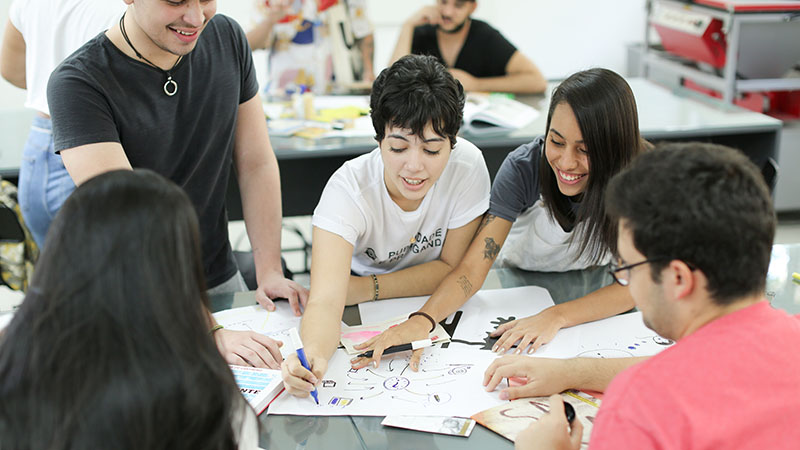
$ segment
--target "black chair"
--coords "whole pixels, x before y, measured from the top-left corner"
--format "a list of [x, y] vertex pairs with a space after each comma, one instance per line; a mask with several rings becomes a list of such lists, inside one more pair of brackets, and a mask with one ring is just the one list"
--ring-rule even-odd
[[25, 238], [24, 232], [14, 211], [5, 205], [0, 204], [0, 241], [7, 242], [22, 242]]
[[778, 170], [779, 168], [778, 164], [773, 158], [769, 157], [764, 163], [761, 169], [762, 174], [767, 185], [768, 185], [770, 192], [773, 192], [777, 181]]

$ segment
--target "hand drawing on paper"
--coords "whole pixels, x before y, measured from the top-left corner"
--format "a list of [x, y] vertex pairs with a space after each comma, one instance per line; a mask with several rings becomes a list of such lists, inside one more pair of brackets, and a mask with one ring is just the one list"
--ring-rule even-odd
[[498, 392], [488, 393], [480, 389], [484, 371], [494, 358], [494, 354], [470, 348], [448, 349], [431, 347], [423, 354], [418, 371], [410, 370], [410, 352], [386, 355], [377, 368], [369, 367], [354, 369], [349, 365], [350, 357], [342, 350], [338, 350], [330, 360], [326, 374], [318, 386], [320, 406], [313, 406], [305, 399], [299, 399], [286, 396], [279, 398], [269, 409], [270, 414], [333, 415], [419, 415], [464, 416], [500, 403]]

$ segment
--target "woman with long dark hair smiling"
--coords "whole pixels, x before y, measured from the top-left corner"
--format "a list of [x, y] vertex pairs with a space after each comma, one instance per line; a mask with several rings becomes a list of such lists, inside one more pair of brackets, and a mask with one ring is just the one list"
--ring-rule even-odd
[[257, 428], [256, 418], [240, 394], [231, 372], [210, 335], [197, 217], [188, 197], [178, 186], [147, 170], [106, 172], [84, 183], [67, 199], [52, 225], [27, 296], [0, 340], [0, 441], [3, 449], [76, 449], [80, 448], [149, 449], [215, 449], [256, 448]]

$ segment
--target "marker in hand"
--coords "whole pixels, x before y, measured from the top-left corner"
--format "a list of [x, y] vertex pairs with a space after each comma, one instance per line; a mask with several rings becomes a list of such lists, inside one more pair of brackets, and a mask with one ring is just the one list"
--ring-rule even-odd
[[[304, 351], [303, 345], [296, 328], [292, 328], [289, 332], [296, 350], [296, 353], [303, 367], [310, 371], [311, 371], [311, 368]], [[310, 393], [317, 405], [319, 405], [318, 394], [316, 387]]]
[[[428, 347], [432, 346], [432, 341], [431, 338], [415, 341], [408, 344], [404, 344], [387, 347], [383, 352], [384, 355], [389, 354], [410, 350], [414, 350]], [[356, 356], [366, 358], [372, 358], [374, 353], [372, 349]]]
[[573, 406], [569, 403], [565, 401], [564, 402], [564, 408], [567, 421], [570, 425], [571, 426], [575, 418], [576, 414]]

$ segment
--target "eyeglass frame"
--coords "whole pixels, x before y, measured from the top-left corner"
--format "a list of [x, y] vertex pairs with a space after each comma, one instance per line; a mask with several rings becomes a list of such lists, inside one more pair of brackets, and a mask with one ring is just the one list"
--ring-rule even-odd
[[[630, 283], [630, 270], [635, 267], [646, 264], [656, 262], [672, 259], [667, 257], [658, 257], [654, 258], [651, 258], [635, 263], [615, 268], [615, 263], [611, 263], [608, 272], [612, 277], [616, 283], [622, 286], [628, 286]], [[628, 277], [621, 279], [616, 274], [624, 270], [628, 270]], [[687, 262], [683, 261], [689, 268], [692, 272], [697, 269], [695, 266]]]

